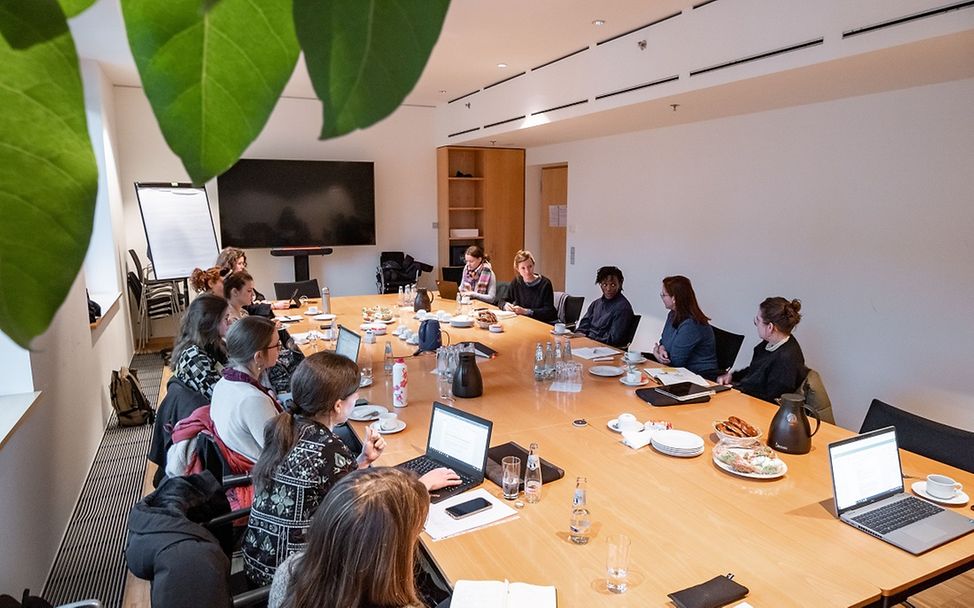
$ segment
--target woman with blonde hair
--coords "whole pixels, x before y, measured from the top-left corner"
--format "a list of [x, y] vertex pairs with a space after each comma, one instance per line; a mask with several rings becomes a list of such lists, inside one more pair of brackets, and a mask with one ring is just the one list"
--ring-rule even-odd
[[268, 602], [269, 608], [317, 608], [325, 606], [348, 608], [419, 608], [424, 605], [418, 594], [414, 578], [418, 540], [429, 510], [429, 502], [426, 490], [413, 473], [394, 468], [377, 468], [354, 471], [337, 483], [317, 510], [312, 522], [305, 551], [286, 560], [275, 574]]
[[[311, 517], [337, 481], [354, 470], [368, 467], [380, 456], [386, 445], [385, 439], [367, 425], [361, 453], [356, 457], [333, 431], [336, 426], [346, 421], [358, 397], [359, 369], [355, 362], [343, 356], [328, 352], [312, 354], [297, 367], [291, 382], [293, 400], [285, 414], [273, 419], [265, 428], [264, 450], [253, 470], [255, 495], [243, 548], [245, 573], [254, 586], [269, 584], [279, 564], [288, 556], [304, 548]], [[419, 478], [424, 488], [435, 489], [459, 483], [459, 477], [451, 469], [439, 468]]]
[[534, 272], [536, 263], [531, 251], [521, 250], [516, 253], [514, 260], [514, 268], [519, 275], [511, 282], [509, 300], [505, 305], [505, 309], [520, 315], [528, 316], [547, 323], [554, 323], [557, 319], [557, 310], [554, 304], [554, 294], [552, 285], [550, 280]]

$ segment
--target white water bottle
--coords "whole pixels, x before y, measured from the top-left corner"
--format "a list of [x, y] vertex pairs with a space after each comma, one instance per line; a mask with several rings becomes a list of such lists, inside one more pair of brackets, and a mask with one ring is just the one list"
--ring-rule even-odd
[[402, 358], [397, 358], [392, 370], [393, 386], [393, 406], [399, 408], [406, 407], [408, 403], [408, 380], [407, 367]]
[[326, 286], [321, 289], [321, 312], [324, 314], [330, 314], [330, 289]]

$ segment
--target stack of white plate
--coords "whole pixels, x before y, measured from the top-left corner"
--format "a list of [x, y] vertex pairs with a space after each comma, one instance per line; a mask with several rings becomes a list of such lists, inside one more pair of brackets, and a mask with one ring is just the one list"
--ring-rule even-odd
[[671, 429], [658, 431], [653, 434], [651, 441], [652, 446], [661, 453], [677, 457], [694, 457], [703, 453], [704, 449], [704, 442], [703, 438], [693, 433], [685, 431]]

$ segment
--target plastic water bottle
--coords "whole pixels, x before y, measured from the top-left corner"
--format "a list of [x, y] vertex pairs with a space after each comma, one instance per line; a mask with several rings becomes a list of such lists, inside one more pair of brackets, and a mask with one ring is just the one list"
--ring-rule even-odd
[[553, 347], [551, 342], [549, 340], [546, 344], [544, 355], [544, 377], [549, 378], [553, 377], [555, 372], [555, 360]]
[[330, 289], [326, 286], [321, 289], [321, 310], [323, 314], [330, 314]]
[[534, 369], [534, 376], [536, 381], [542, 381], [545, 377], [545, 356], [543, 348], [539, 341], [536, 346]]
[[407, 366], [402, 358], [397, 358], [394, 363], [392, 372], [393, 384], [393, 406], [399, 408], [406, 407], [408, 403], [408, 381]]
[[384, 375], [392, 375], [394, 362], [393, 356], [392, 345], [390, 341], [386, 341], [384, 349]]
[[527, 503], [535, 503], [540, 502], [542, 489], [542, 480], [540, 460], [537, 443], [531, 443], [529, 447], [530, 451], [527, 459], [524, 484], [525, 484], [525, 495]]
[[577, 477], [576, 488], [573, 497], [572, 507], [570, 521], [570, 540], [576, 544], [586, 544], [589, 540], [589, 532], [591, 525], [591, 517], [586, 502], [586, 491], [587, 479], [584, 477]]

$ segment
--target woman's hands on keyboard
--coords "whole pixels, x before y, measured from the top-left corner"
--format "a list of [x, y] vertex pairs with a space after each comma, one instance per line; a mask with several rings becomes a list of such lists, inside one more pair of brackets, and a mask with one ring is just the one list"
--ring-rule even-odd
[[451, 469], [443, 467], [440, 467], [429, 472], [420, 477], [419, 481], [425, 485], [430, 491], [439, 489], [445, 487], [457, 485], [461, 483], [461, 479], [458, 474]]

